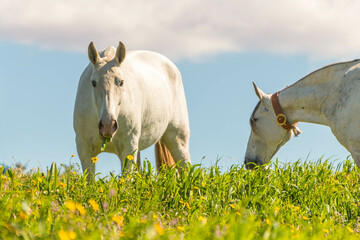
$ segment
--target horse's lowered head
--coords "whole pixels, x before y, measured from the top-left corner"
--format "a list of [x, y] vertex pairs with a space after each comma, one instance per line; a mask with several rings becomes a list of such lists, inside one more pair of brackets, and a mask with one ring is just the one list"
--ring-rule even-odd
[[89, 84], [91, 83], [95, 102], [99, 118], [99, 122], [98, 126], [99, 130], [99, 134], [101, 139], [113, 137], [118, 128], [118, 117], [120, 110], [120, 105], [122, 101], [124, 79], [120, 66], [124, 59], [125, 59], [126, 51], [124, 44], [120, 42], [115, 52], [112, 46], [105, 50], [104, 58], [101, 58], [92, 41], [88, 48], [88, 56], [90, 61], [93, 65], [94, 72], [93, 70]]
[[273, 107], [271, 98], [272, 94], [267, 94], [262, 91], [253, 83], [256, 95], [257, 95], [260, 101], [256, 106], [250, 118], [251, 133], [249, 138], [246, 152], [245, 157], [245, 165], [247, 169], [251, 169], [258, 165], [262, 165], [268, 163], [271, 159], [276, 153], [282, 145], [289, 141], [292, 136], [293, 132], [285, 129], [276, 123], [276, 115]]

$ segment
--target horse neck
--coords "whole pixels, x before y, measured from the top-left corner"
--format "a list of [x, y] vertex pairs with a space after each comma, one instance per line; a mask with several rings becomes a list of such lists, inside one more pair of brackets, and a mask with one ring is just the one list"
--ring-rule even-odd
[[324, 111], [326, 109], [325, 105], [327, 105], [328, 92], [324, 88], [324, 82], [319, 81], [310, 83], [304, 79], [286, 88], [279, 93], [279, 101], [283, 111], [286, 116], [291, 123], [302, 122], [317, 123], [315, 124], [329, 125], [328, 119]]

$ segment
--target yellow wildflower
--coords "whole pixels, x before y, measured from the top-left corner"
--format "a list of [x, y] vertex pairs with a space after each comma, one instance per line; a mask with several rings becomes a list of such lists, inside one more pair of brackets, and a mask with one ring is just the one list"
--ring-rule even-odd
[[163, 235], [164, 233], [164, 231], [162, 227], [159, 223], [155, 223], [154, 226], [154, 227], [156, 231], [159, 235]]
[[199, 216], [198, 220], [204, 224], [207, 222], [207, 218], [203, 217], [204, 216]]
[[89, 203], [94, 211], [99, 211], [99, 206], [97, 202], [95, 200], [91, 199], [90, 198]]
[[22, 210], [19, 214], [19, 218], [23, 220], [27, 218], [27, 216], [25, 212], [23, 211]]
[[126, 158], [130, 161], [134, 159], [135, 158], [131, 155], [128, 155]]
[[75, 211], [76, 207], [74, 202], [70, 200], [68, 201], [67, 202], [66, 200], [65, 205], [69, 210], [74, 211]]
[[92, 163], [96, 163], [99, 159], [97, 157], [93, 157], [91, 158], [92, 162]]
[[294, 206], [294, 211], [297, 211], [295, 212], [299, 211], [300, 207], [296, 206], [295, 208]]
[[119, 180], [120, 184], [123, 184], [125, 181], [126, 180], [122, 178]]
[[76, 233], [72, 231], [68, 232], [64, 231], [65, 230], [60, 230], [58, 233], [58, 234], [60, 238], [60, 240], [71, 240], [76, 239], [77, 235], [76, 237]]
[[154, 220], [158, 219], [158, 215], [154, 214], [153, 217]]
[[309, 220], [309, 218], [305, 216], [301, 217], [304, 219], [302, 220]]
[[58, 233], [58, 234], [60, 238], [60, 240], [70, 240], [70, 239], [67, 232], [63, 230], [60, 230]]
[[181, 226], [177, 226], [177, 229], [181, 231], [184, 231], [185, 229], [185, 227]]
[[121, 215], [120, 217], [116, 215], [115, 214], [112, 218], [112, 220], [118, 224], [119, 226], [123, 227], [124, 225], [123, 221], [124, 219]]
[[71, 157], [75, 157], [74, 153], [73, 155], [72, 153]]
[[348, 226], [347, 229], [350, 233], [354, 233], [354, 230]]
[[76, 208], [79, 212], [81, 215], [85, 215], [86, 213], [86, 211], [84, 207], [80, 204], [75, 204]]
[[38, 182], [42, 182], [42, 177], [39, 177], [37, 178]]
[[59, 183], [59, 184], [61, 188], [62, 188], [66, 187], [66, 184], [62, 182]]
[[201, 201], [202, 200], [206, 200], [206, 198], [202, 196], [200, 196]]
[[69, 233], [69, 237], [71, 240], [76, 239], [77, 236], [75, 232], [74, 231], [70, 231]]
[[268, 219], [265, 219], [265, 221], [269, 226], [271, 222], [270, 219], [266, 218]]
[[231, 204], [230, 207], [234, 209], [236, 208], [234, 204]]

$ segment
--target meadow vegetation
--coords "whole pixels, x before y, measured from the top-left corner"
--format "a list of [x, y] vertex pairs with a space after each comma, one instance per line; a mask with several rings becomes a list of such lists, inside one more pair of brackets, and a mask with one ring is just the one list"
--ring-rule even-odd
[[[81, 173], [77, 165], [66, 166], [53, 164], [45, 173], [38, 169], [25, 171], [14, 168], [7, 169], [0, 177], [0, 239], [173, 239], [308, 239], [359, 239], [360, 223], [360, 170], [349, 160], [336, 165], [327, 160], [320, 160], [316, 162], [297, 162], [289, 164], [280, 164], [276, 161], [270, 165], [268, 169], [245, 170], [242, 166], [234, 166], [227, 170], [216, 166], [205, 168], [198, 165], [189, 166], [177, 177], [174, 169], [157, 173], [149, 162], [145, 162], [141, 173], [136, 172], [118, 176], [110, 174], [106, 177], [98, 177], [91, 183], [87, 183], [85, 175]], [[1, 166], [0, 173], [5, 169]]]

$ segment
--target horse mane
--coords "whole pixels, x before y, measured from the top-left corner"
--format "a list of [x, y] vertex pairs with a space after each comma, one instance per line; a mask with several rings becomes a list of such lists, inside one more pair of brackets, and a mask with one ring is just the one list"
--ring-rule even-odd
[[[327, 69], [335, 67], [348, 68], [348, 65], [354, 65], [354, 63], [356, 63], [360, 61], [360, 59], [353, 59], [355, 60], [348, 61], [338, 62], [330, 64], [313, 71], [294, 83], [288, 86], [283, 89], [284, 90], [302, 81], [314, 76], [314, 75], [318, 74], [322, 71]], [[339, 68], [334, 69], [335, 70]]]

